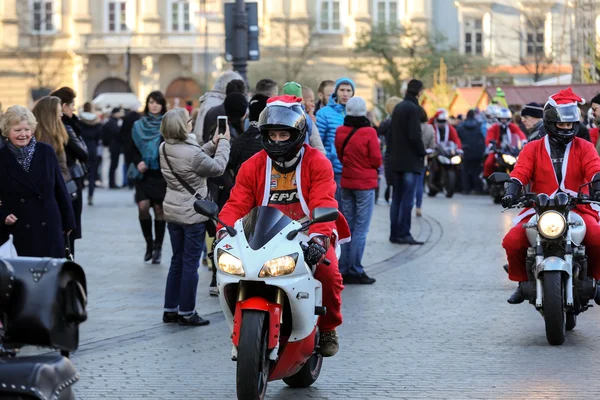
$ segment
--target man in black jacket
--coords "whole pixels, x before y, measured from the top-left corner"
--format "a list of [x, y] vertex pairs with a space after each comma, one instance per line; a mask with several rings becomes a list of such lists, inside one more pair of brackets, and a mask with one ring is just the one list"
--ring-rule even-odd
[[482, 172], [482, 166], [481, 161], [484, 155], [485, 149], [485, 139], [481, 134], [481, 124], [475, 118], [475, 114], [474, 110], [469, 110], [465, 121], [459, 125], [457, 131], [462, 144], [462, 148], [464, 153], [461, 168], [462, 188], [463, 194], [469, 194], [473, 191], [482, 192], [481, 183], [479, 177]]
[[103, 129], [102, 142], [105, 147], [109, 148], [110, 152], [109, 186], [110, 189], [114, 189], [118, 188], [115, 179], [116, 169], [117, 171], [120, 156], [123, 151], [123, 144], [120, 136], [120, 132], [122, 123], [121, 116], [121, 112], [120, 108], [114, 108], [111, 113], [109, 120], [104, 124]]
[[421, 110], [418, 100], [423, 91], [423, 85], [421, 81], [411, 80], [408, 84], [404, 100], [396, 106], [392, 114], [391, 131], [390, 140], [387, 144], [391, 157], [390, 165], [393, 175], [392, 182], [393, 192], [390, 213], [390, 221], [391, 225], [390, 242], [398, 244], [420, 245], [424, 243], [416, 241], [410, 233], [411, 223], [411, 216], [419, 174], [422, 172], [426, 153], [421, 136], [421, 127], [420, 120]]

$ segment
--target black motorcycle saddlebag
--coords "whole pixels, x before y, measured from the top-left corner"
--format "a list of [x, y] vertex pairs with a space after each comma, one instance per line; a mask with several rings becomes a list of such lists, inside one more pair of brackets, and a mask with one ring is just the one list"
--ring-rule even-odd
[[64, 259], [36, 258], [20, 257], [16, 259], [6, 259], [0, 261], [12, 265], [15, 279], [9, 303], [4, 310], [6, 318], [4, 322], [5, 336], [2, 341], [6, 347], [19, 347], [23, 345], [36, 345], [71, 352], [77, 350], [79, 338], [79, 324], [87, 320], [87, 289], [84, 271], [78, 264]]
[[68, 358], [62, 357], [59, 353], [54, 354], [11, 358], [0, 358], [0, 399], [29, 399], [33, 398], [43, 400], [73, 400], [74, 396], [71, 389], [73, 384], [77, 382], [79, 376]]

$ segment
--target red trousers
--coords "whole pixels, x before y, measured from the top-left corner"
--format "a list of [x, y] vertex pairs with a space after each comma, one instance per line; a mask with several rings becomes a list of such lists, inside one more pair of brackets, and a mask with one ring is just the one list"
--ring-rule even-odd
[[334, 247], [330, 246], [325, 257], [332, 263], [328, 266], [323, 264], [318, 264], [314, 277], [322, 283], [322, 294], [323, 304], [326, 308], [326, 315], [319, 318], [319, 329], [321, 332], [332, 331], [338, 326], [342, 324], [341, 300], [341, 293], [344, 287], [342, 277], [339, 271], [338, 262]]
[[[526, 236], [526, 231], [521, 225], [531, 218], [526, 218], [510, 230], [503, 239], [502, 245], [506, 251], [509, 267], [509, 280], [520, 282], [528, 280], [526, 269], [526, 259], [529, 242]], [[597, 280], [600, 279], [600, 226], [594, 217], [590, 215], [581, 213], [576, 213], [582, 217], [586, 225], [586, 234], [583, 243], [586, 247], [586, 253], [588, 257], [588, 275]]]
[[496, 168], [495, 155], [494, 153], [489, 153], [484, 163], [484, 169], [483, 167], [484, 174], [484, 178], [488, 178], [492, 173], [494, 173]]

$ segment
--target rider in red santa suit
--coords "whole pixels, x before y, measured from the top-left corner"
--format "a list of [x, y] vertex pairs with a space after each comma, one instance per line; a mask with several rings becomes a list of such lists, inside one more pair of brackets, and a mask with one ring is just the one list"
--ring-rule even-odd
[[[258, 124], [262, 134], [263, 150], [241, 165], [230, 197], [220, 213], [220, 218], [225, 224], [232, 225], [240, 218], [248, 214], [252, 208], [259, 206], [275, 207], [294, 220], [306, 220], [313, 209], [321, 207], [339, 208], [335, 198], [336, 185], [332, 166], [328, 159], [317, 150], [304, 143], [307, 129], [305, 116], [300, 104], [301, 98], [287, 95], [272, 98], [267, 101], [267, 106], [260, 116]], [[315, 278], [323, 284], [323, 304], [327, 310], [327, 314], [319, 319], [320, 341], [320, 352], [325, 357], [335, 355], [339, 348], [336, 327], [342, 324], [341, 304], [342, 280], [334, 247], [350, 239], [350, 229], [341, 213], [336, 222], [315, 224], [310, 227], [307, 258], [311, 257], [317, 265]], [[331, 265], [327, 266], [322, 263], [324, 257], [330, 260]], [[227, 232], [221, 229], [218, 234], [220, 239]]]
[[[526, 136], [520, 129], [517, 124], [511, 122], [512, 112], [506, 108], [502, 108], [498, 110], [497, 116], [498, 122], [491, 126], [488, 130], [486, 137], [486, 146], [490, 146], [490, 142], [494, 141], [496, 145], [501, 147], [505, 145], [513, 147], [517, 147], [519, 141], [523, 142], [527, 140]], [[494, 171], [496, 167], [495, 162], [495, 154], [490, 151], [484, 163], [484, 177], [489, 177]]]
[[448, 116], [447, 112], [443, 109], [439, 109], [434, 116], [429, 122], [433, 127], [435, 131], [435, 136], [436, 144], [454, 142], [458, 149], [462, 149], [462, 144], [455, 128], [448, 123]]
[[[550, 97], [544, 108], [544, 125], [547, 135], [541, 139], [528, 143], [522, 151], [511, 175], [511, 181], [506, 184], [506, 194], [502, 201], [502, 206], [507, 207], [514, 205], [520, 196], [523, 186], [531, 185], [530, 192], [539, 194], [543, 193], [553, 196], [560, 191], [576, 196], [580, 186], [600, 176], [600, 159], [593, 145], [586, 140], [576, 137], [580, 122], [578, 106], [583, 100], [569, 88]], [[523, 303], [524, 297], [521, 291], [521, 283], [528, 280], [526, 269], [526, 254], [529, 244], [523, 224], [528, 221], [535, 212], [531, 209], [524, 209], [517, 219], [517, 223], [506, 235], [502, 244], [506, 252], [509, 264], [508, 271], [510, 280], [520, 282], [518, 287], [508, 300], [509, 304]], [[596, 280], [600, 279], [600, 229], [598, 213], [588, 205], [578, 205], [573, 211], [582, 217], [586, 224], [587, 231], [584, 242], [589, 260], [589, 275]], [[596, 200], [600, 199], [600, 182], [592, 184], [592, 198]], [[597, 291], [595, 302], [600, 304], [600, 291]], [[587, 186], [583, 192], [588, 193]]]

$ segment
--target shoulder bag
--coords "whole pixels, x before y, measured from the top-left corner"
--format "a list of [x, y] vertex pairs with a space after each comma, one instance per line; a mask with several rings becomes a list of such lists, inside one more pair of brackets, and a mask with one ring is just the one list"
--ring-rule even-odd
[[341, 148], [340, 157], [337, 158], [343, 158], [343, 156], [344, 150], [352, 136], [361, 128], [356, 127], [358, 128], [354, 128], [349, 134], [345, 140]]

